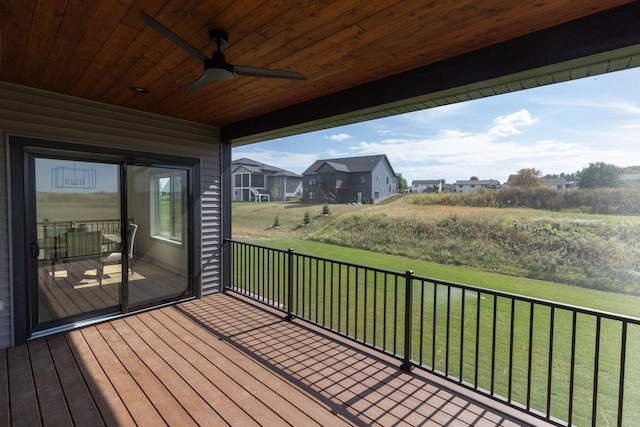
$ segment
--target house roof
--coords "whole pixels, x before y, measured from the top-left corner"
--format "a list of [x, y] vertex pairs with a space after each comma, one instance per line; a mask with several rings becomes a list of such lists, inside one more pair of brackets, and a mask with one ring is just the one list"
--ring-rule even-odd
[[[508, 0], [482, 0], [471, 2], [433, 2], [396, 0], [321, 2], [274, 2], [247, 0], [170, 0], [155, 2], [146, 0], [77, 2], [33, 0], [28, 7], [23, 0], [3, 0], [0, 27], [0, 92], [13, 84], [20, 85], [220, 127], [221, 140], [238, 145], [543, 85], [637, 66], [640, 53], [640, 2], [629, 0], [542, 0], [531, 3]], [[229, 32], [230, 45], [224, 50], [228, 63], [297, 71], [309, 78], [304, 81], [234, 76], [233, 80], [213, 82], [195, 93], [183, 93], [202, 73], [202, 63], [146, 25], [140, 16], [141, 9], [207, 56], [214, 49], [208, 39], [208, 30], [215, 28]], [[135, 93], [131, 87], [145, 87], [149, 93]]]
[[490, 179], [486, 180], [458, 180], [456, 181], [456, 185], [486, 185], [495, 184], [499, 184], [501, 183], [497, 180], [493, 179]]
[[370, 172], [382, 161], [386, 161], [391, 169], [393, 169], [385, 154], [377, 155], [365, 156], [342, 158], [317, 160], [309, 167], [304, 171], [302, 175], [315, 174], [323, 165], [327, 164], [337, 171], [348, 173]]
[[297, 177], [301, 177], [301, 176], [293, 172], [282, 169], [275, 166], [269, 165], [245, 158], [240, 158], [242, 159], [233, 160], [231, 164], [232, 166], [232, 173], [240, 168], [244, 168], [254, 173], [260, 173], [269, 176], [278, 176]]
[[413, 180], [412, 182], [412, 186], [425, 185], [437, 185], [441, 183], [441, 180], [435, 179], [437, 180]]

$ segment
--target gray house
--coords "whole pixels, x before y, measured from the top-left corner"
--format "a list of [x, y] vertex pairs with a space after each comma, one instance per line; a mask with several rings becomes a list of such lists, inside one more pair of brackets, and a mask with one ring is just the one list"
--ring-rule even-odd
[[499, 181], [494, 179], [483, 180], [475, 179], [469, 180], [456, 180], [456, 191], [464, 193], [469, 192], [478, 192], [481, 188], [494, 189], [498, 189], [502, 187]]
[[376, 202], [396, 193], [398, 185], [398, 178], [385, 154], [368, 156], [318, 160], [303, 172], [303, 182], [304, 188], [303, 201], [307, 203], [347, 203], [351, 202], [360, 203], [368, 201]]
[[543, 185], [552, 189], [562, 191], [569, 188], [576, 188], [576, 181], [568, 181], [564, 178], [542, 178], [541, 180]]
[[442, 192], [442, 180], [436, 179], [434, 180], [413, 180], [411, 187], [411, 192]]
[[[288, 200], [302, 193], [302, 177], [292, 172], [273, 166], [265, 164], [246, 158], [243, 158], [232, 161], [231, 167], [233, 190], [233, 201], [283, 201]], [[278, 189], [278, 195], [274, 198], [271, 191], [274, 187]]]

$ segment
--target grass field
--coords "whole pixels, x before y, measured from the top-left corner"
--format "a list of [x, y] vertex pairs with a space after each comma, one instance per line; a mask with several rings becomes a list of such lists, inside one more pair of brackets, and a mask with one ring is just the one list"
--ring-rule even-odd
[[[278, 249], [293, 248], [296, 252], [399, 272], [412, 269], [417, 275], [429, 277], [636, 317], [640, 317], [640, 297], [486, 272], [471, 268], [438, 264], [419, 260], [309, 241], [305, 237], [323, 228], [338, 216], [358, 212], [382, 212], [407, 218], [448, 216], [492, 216], [508, 214], [525, 220], [543, 215], [558, 218], [598, 219], [607, 223], [640, 221], [635, 217], [619, 217], [514, 209], [495, 209], [412, 205], [404, 198], [388, 204], [371, 206], [331, 205], [331, 216], [318, 216], [323, 207], [274, 203], [234, 205], [233, 232], [235, 238]], [[425, 343], [424, 348], [413, 348], [412, 357], [442, 371], [446, 363], [454, 367], [452, 374], [469, 381], [479, 368], [478, 384], [487, 389], [490, 385], [491, 373], [485, 369], [491, 357], [491, 344], [486, 338], [492, 331], [483, 329], [492, 323], [494, 305], [489, 296], [482, 303], [480, 312], [482, 333], [479, 344], [479, 366], [474, 366], [475, 348], [475, 311], [481, 295], [464, 301], [469, 311], [463, 325], [461, 315], [462, 295], [455, 291], [452, 296], [448, 323], [441, 321], [436, 329], [413, 329], [413, 341]], [[498, 299], [495, 306], [498, 332], [496, 355], [495, 387], [498, 393], [506, 394], [509, 386], [505, 381], [509, 358], [513, 357], [514, 367], [512, 390], [514, 400], [522, 402], [526, 395], [527, 381], [525, 369], [529, 358], [528, 335], [530, 320], [528, 306], [517, 303], [513, 310], [515, 328], [513, 355], [509, 355], [509, 338], [507, 328], [511, 318], [511, 307], [507, 300]], [[595, 320], [580, 314], [576, 319], [576, 347], [574, 399], [574, 425], [590, 425], [596, 330]], [[616, 421], [620, 351], [620, 326], [604, 321], [600, 329], [601, 358], [599, 362], [599, 407], [596, 416], [597, 425], [614, 425]], [[571, 338], [572, 317], [569, 312], [557, 311], [554, 341], [552, 415], [565, 420], [568, 405]], [[543, 409], [547, 385], [549, 334], [549, 310], [536, 307], [534, 325], [535, 332], [531, 353], [534, 376], [532, 380], [532, 407]], [[632, 402], [640, 401], [640, 372], [635, 363], [627, 362], [624, 425], [637, 425], [640, 421], [640, 406]], [[627, 354], [634, 355], [640, 352], [640, 328], [633, 327], [629, 329]], [[361, 315], [359, 330], [348, 333], [361, 337], [366, 333], [363, 329], [367, 321], [370, 329], [377, 321], [372, 309]], [[447, 324], [453, 337], [464, 333], [464, 350], [455, 344], [446, 351], [444, 340]], [[324, 304], [332, 296], [323, 295], [324, 289], [307, 289], [313, 304]], [[443, 313], [448, 309], [442, 293], [438, 293], [434, 310]], [[388, 329], [388, 335], [402, 334], [401, 325], [377, 325]], [[307, 227], [301, 227], [303, 215], [309, 211], [313, 222]], [[378, 288], [369, 290], [367, 299], [371, 300], [385, 291]], [[277, 214], [281, 225], [278, 229], [269, 227]], [[315, 321], [324, 320], [326, 313], [321, 312], [322, 320], [312, 313], [306, 316]], [[373, 337], [374, 345], [387, 346], [379, 338]], [[373, 302], [360, 300], [363, 307], [374, 307]], [[420, 306], [420, 297], [414, 295], [414, 306]], [[359, 291], [361, 300], [366, 292], [363, 286]], [[462, 350], [462, 372], [457, 367], [461, 361]], [[312, 285], [315, 279], [310, 276], [308, 282]], [[403, 307], [402, 295], [397, 302]], [[342, 298], [356, 298], [351, 294]], [[427, 300], [431, 291], [425, 293]]]
[[[640, 297], [601, 291], [508, 275], [497, 274], [466, 267], [445, 265], [398, 256], [394, 256], [368, 251], [310, 241], [304, 238], [321, 229], [339, 216], [359, 212], [385, 212], [396, 217], [423, 218], [437, 218], [451, 215], [494, 217], [498, 215], [507, 215], [525, 220], [541, 217], [599, 220], [608, 223], [623, 222], [640, 224], [640, 217], [597, 215], [543, 211], [528, 209], [512, 209], [430, 206], [421, 206], [411, 203], [410, 195], [385, 205], [330, 205], [331, 215], [321, 217], [322, 205], [306, 205], [295, 203], [259, 203], [251, 202], [233, 203], [233, 238], [239, 240], [259, 243], [265, 246], [282, 249], [292, 248], [302, 253], [398, 271], [413, 270], [420, 275], [508, 292], [632, 316], [640, 318]], [[301, 226], [304, 214], [307, 210], [313, 218], [309, 226]], [[279, 217], [281, 226], [276, 229], [271, 227], [275, 216]]]

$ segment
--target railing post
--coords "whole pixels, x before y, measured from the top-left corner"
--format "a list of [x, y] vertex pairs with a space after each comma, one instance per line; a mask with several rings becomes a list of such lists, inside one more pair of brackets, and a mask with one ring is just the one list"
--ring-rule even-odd
[[414, 366], [411, 362], [412, 325], [412, 296], [413, 274], [413, 270], [407, 270], [405, 273], [405, 307], [404, 342], [404, 360], [400, 367], [401, 370], [410, 373]]
[[228, 289], [232, 287], [232, 282], [234, 271], [232, 244], [229, 239], [223, 239], [221, 247], [222, 265], [222, 279], [223, 277], [221, 288], [222, 293], [225, 293]]
[[285, 316], [285, 320], [291, 320], [293, 317], [293, 311], [294, 277], [294, 267], [293, 263], [294, 259], [294, 249], [290, 248], [288, 251], [288, 262], [287, 285], [288, 286], [287, 293], [287, 315]]

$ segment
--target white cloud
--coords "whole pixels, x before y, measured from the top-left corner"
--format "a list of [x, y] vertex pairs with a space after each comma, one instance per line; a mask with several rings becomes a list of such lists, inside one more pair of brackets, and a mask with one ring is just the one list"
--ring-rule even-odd
[[500, 116], [493, 120], [495, 126], [489, 130], [489, 134], [502, 137], [507, 136], [520, 134], [521, 132], [518, 127], [528, 126], [539, 121], [536, 119], [532, 118], [527, 110], [521, 109], [520, 111], [504, 116]]
[[325, 138], [334, 141], [341, 141], [349, 139], [351, 139], [351, 137], [349, 134], [343, 133], [339, 133], [341, 134], [334, 134]]

